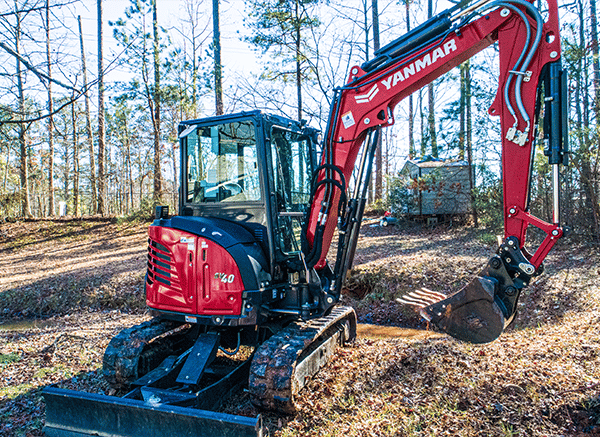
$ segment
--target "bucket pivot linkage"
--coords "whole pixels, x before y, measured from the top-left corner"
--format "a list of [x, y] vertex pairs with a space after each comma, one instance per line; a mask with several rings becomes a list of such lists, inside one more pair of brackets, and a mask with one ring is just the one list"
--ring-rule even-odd
[[529, 284], [531, 278], [540, 274], [543, 268], [536, 269], [524, 255], [516, 237], [509, 237], [501, 245], [497, 254], [492, 257], [482, 271], [465, 286], [450, 296], [424, 289], [412, 292], [398, 299], [399, 302], [420, 308], [420, 315], [446, 333], [460, 340], [472, 343], [487, 343], [495, 340], [512, 321], [516, 313], [518, 300], [521, 290]]

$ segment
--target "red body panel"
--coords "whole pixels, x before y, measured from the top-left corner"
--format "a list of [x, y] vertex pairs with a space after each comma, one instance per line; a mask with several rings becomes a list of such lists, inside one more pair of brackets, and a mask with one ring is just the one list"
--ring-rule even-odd
[[244, 285], [237, 264], [226, 249], [212, 241], [183, 231], [159, 226], [150, 226], [149, 232], [148, 275], [146, 286], [146, 301], [149, 308], [195, 315], [240, 315]]

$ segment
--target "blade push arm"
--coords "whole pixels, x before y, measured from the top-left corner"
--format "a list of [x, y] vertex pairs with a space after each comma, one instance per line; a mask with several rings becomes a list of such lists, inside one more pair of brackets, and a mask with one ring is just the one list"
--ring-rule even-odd
[[[505, 243], [501, 249], [512, 255], [503, 257], [502, 262], [508, 265], [508, 277], [501, 280], [507, 288], [516, 275], [526, 285], [562, 232], [556, 211], [553, 224], [546, 223], [528, 213], [529, 191], [536, 125], [540, 104], [540, 88], [543, 84], [545, 96], [545, 112], [544, 141], [555, 170], [555, 189], [558, 193], [557, 165], [566, 162], [566, 146], [563, 139], [566, 135], [564, 96], [566, 88], [560, 62], [561, 48], [556, 0], [548, 0], [548, 19], [544, 22], [540, 13], [532, 4], [524, 0], [490, 1], [484, 0], [462, 10], [456, 7], [437, 16], [378, 51], [373, 61], [352, 68], [346, 85], [335, 91], [324, 141], [323, 157], [313, 183], [313, 198], [306, 225], [303, 251], [308, 265], [321, 270], [326, 264], [326, 255], [337, 224], [341, 223], [340, 240], [346, 240], [341, 249], [334, 274], [335, 288], [339, 290], [346, 272], [350, 266], [358, 234], [355, 229], [348, 233], [343, 224], [360, 223], [364, 199], [346, 199], [346, 182], [350, 179], [360, 150], [369, 161], [377, 130], [394, 124], [393, 109], [403, 99], [492, 44], [498, 41], [499, 63], [499, 85], [495, 100], [489, 109], [490, 115], [500, 116], [502, 136], [502, 164], [504, 196]], [[522, 250], [529, 224], [546, 231], [547, 239], [531, 257]], [[506, 320], [513, 317], [516, 299], [506, 299], [501, 309]], [[499, 291], [492, 300], [503, 301]], [[367, 181], [370, 174], [370, 162], [367, 162]]]

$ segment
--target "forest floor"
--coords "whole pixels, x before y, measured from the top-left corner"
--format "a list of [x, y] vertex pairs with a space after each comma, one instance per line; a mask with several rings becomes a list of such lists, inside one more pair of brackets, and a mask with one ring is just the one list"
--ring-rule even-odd
[[[367, 222], [363, 227], [354, 267], [348, 282], [348, 292], [354, 296], [370, 292], [361, 301], [345, 296], [344, 303], [355, 307], [359, 316], [359, 338], [341, 351], [309, 384], [298, 401], [298, 412], [291, 417], [262, 413], [270, 436], [534, 436], [600, 435], [600, 247], [566, 240], [559, 242], [545, 263], [545, 272], [523, 293], [516, 322], [497, 340], [484, 346], [468, 345], [430, 330], [412, 309], [400, 305], [395, 298], [421, 286], [446, 293], [456, 290], [478, 272], [494, 250], [493, 237], [482, 230], [462, 228], [379, 227]], [[119, 330], [150, 318], [144, 310], [143, 283], [146, 255], [146, 224], [121, 224], [99, 219], [79, 221], [43, 221], [0, 224], [0, 436], [41, 436], [46, 411], [40, 390], [51, 384], [83, 391], [106, 393], [110, 392], [99, 371], [105, 346]], [[229, 413], [253, 416], [259, 414], [243, 393], [223, 408]]]

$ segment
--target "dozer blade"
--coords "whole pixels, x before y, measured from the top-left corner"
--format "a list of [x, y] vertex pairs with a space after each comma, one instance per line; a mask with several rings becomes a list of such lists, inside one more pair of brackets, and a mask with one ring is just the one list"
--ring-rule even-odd
[[110, 437], [225, 437], [252, 436], [263, 436], [262, 420], [260, 416], [253, 418], [169, 405], [153, 405], [138, 400], [101, 395], [49, 387], [43, 393], [46, 405], [46, 422], [44, 430], [47, 437], [85, 437], [89, 436]]
[[503, 313], [498, 305], [494, 300], [495, 284], [493, 280], [481, 277], [477, 277], [460, 290], [449, 297], [424, 289], [411, 293], [396, 300], [400, 302], [421, 308], [420, 312], [421, 316], [448, 334], [460, 340], [477, 344], [490, 342], [499, 337], [505, 327], [505, 319]]

